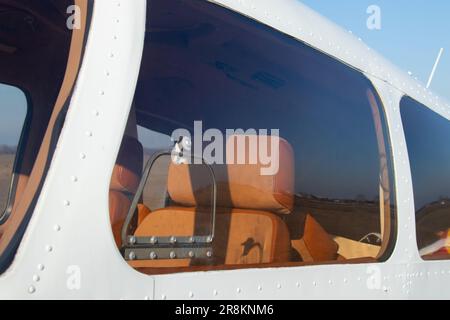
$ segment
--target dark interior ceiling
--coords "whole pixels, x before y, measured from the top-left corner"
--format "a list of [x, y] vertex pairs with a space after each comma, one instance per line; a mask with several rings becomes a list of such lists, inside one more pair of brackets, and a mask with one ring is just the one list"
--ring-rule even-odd
[[68, 0], [22, 0], [18, 1], [8, 0], [0, 0], [0, 52], [7, 53], [12, 53], [19, 50], [23, 50], [35, 48], [44, 45], [50, 41], [49, 37], [66, 37], [71, 35], [67, 32], [66, 23], [67, 16], [66, 9], [74, 1]]
[[[55, 81], [60, 82], [61, 72], [65, 67], [71, 36], [71, 32], [66, 25], [68, 14], [66, 13], [67, 7], [73, 4], [74, 0], [0, 0], [0, 83], [14, 85], [35, 96], [54, 89], [49, 87], [55, 82], [47, 80], [51, 78], [59, 78]], [[38, 83], [43, 81], [49, 83], [45, 89]]]
[[[242, 118], [239, 108], [253, 109], [255, 117], [263, 110], [271, 110], [275, 114], [281, 110], [294, 110], [300, 100], [307, 104], [308, 90], [313, 90], [318, 86], [327, 89], [330, 97], [342, 97], [340, 83], [348, 83], [356, 76], [353, 71], [339, 64], [334, 60], [287, 36], [255, 21], [206, 1], [186, 0], [149, 0], [151, 4], [147, 13], [147, 31], [143, 59], [135, 99], [135, 103], [140, 125], [169, 134], [175, 128], [191, 128], [194, 120], [201, 119], [211, 127], [218, 128], [224, 121], [223, 117], [212, 119], [215, 114], [207, 111], [213, 109], [228, 110], [229, 128], [238, 128]], [[344, 103], [350, 104], [352, 99], [361, 99], [349, 93]], [[210, 114], [212, 118], [206, 121], [205, 114]], [[267, 101], [277, 101], [277, 107]], [[261, 123], [260, 128], [269, 126]], [[161, 128], [154, 125], [161, 124]]]

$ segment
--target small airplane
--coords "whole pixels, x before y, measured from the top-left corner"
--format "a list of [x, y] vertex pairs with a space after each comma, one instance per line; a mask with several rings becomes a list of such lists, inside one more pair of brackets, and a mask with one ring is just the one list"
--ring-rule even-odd
[[[412, 77], [390, 63], [354, 36], [295, 0], [0, 0], [0, 94], [20, 96], [19, 105], [0, 102], [0, 285], [0, 299], [240, 299], [450, 299], [450, 216], [450, 156], [447, 143], [450, 132], [450, 105]], [[8, 136], [20, 127], [15, 142]]]

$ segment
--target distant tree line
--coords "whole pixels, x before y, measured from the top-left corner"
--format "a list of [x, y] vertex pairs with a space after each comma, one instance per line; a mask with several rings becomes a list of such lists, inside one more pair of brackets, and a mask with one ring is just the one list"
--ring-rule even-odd
[[15, 154], [17, 149], [17, 147], [15, 146], [4, 145], [0, 145], [0, 154]]

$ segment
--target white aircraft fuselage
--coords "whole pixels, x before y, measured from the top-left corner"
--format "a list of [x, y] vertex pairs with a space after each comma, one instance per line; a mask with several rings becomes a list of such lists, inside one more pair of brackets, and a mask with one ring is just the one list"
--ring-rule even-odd
[[211, 0], [210, 2], [256, 21], [300, 41], [364, 75], [373, 84], [383, 105], [391, 146], [396, 198], [396, 237], [394, 249], [386, 261], [375, 263], [316, 264], [303, 266], [204, 271], [154, 275], [145, 275], [130, 267], [114, 244], [109, 217], [108, 191], [112, 172], [132, 105], [143, 53], [146, 24], [146, 0], [94, 0], [90, 23], [78, 76], [70, 101], [66, 118], [37, 201], [13, 259], [8, 268], [0, 276], [0, 299], [262, 299], [450, 299], [450, 291], [445, 289], [450, 286], [450, 260], [425, 261], [421, 257], [417, 246], [413, 187], [407, 147], [400, 111], [400, 101], [406, 95], [426, 106], [446, 119], [450, 121], [450, 105], [380, 56], [352, 34], [331, 23], [296, 0]]

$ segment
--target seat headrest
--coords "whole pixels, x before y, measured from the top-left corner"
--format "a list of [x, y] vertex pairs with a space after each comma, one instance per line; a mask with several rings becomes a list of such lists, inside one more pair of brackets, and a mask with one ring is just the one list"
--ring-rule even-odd
[[[221, 165], [212, 165], [217, 184], [217, 207], [249, 209], [269, 211], [282, 214], [288, 214], [292, 211], [294, 204], [294, 184], [295, 170], [293, 150], [288, 142], [282, 138], [266, 136], [262, 139], [258, 139], [262, 136], [247, 136], [232, 136], [227, 140], [226, 153], [227, 164]], [[211, 205], [211, 191], [212, 179], [208, 169], [205, 165], [191, 164], [177, 164], [171, 163], [169, 167], [168, 180], [168, 191], [171, 198], [177, 204], [190, 207], [206, 207]], [[269, 166], [261, 162], [259, 155], [261, 146], [265, 155], [270, 155], [271, 146], [275, 138], [278, 143], [278, 157], [273, 156], [273, 161], [278, 161], [278, 170], [269, 175], [263, 175], [261, 170]], [[236, 161], [239, 159], [237, 151], [241, 151], [245, 156], [245, 161]], [[260, 140], [256, 147], [249, 142], [255, 138]], [[244, 147], [242, 141], [245, 141]]]
[[113, 172], [111, 180], [110, 189], [121, 192], [134, 193], [137, 191], [143, 167], [143, 148], [140, 142], [135, 138], [128, 136], [124, 136], [117, 160]]

